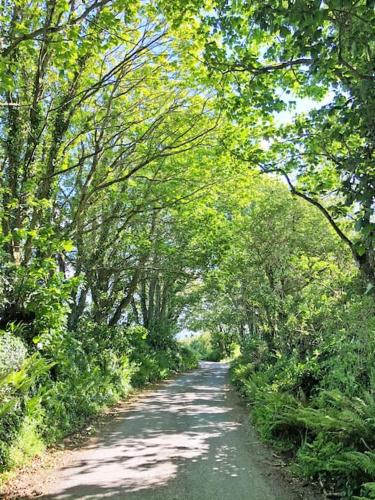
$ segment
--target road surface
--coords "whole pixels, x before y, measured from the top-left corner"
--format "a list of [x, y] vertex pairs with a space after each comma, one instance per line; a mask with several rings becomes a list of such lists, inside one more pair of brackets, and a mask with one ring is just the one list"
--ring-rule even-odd
[[63, 500], [78, 499], [179, 500], [278, 500], [311, 499], [318, 498], [300, 493], [284, 482], [277, 468], [272, 465], [271, 453], [259, 443], [255, 433], [248, 422], [248, 412], [233, 389], [227, 384], [228, 366], [218, 363], [203, 363], [200, 369], [180, 376], [159, 386], [154, 390], [147, 392], [137, 400], [124, 408], [102, 432], [82, 449], [75, 451], [69, 462], [55, 471], [56, 480], [48, 485], [48, 492], [40, 498]]

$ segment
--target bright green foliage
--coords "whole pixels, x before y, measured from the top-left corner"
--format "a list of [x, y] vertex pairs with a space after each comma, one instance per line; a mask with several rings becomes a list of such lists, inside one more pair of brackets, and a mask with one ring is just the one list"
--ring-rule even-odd
[[209, 325], [213, 338], [228, 346], [238, 342], [243, 355], [232, 366], [232, 379], [251, 403], [253, 420], [264, 439], [271, 441], [279, 450], [293, 456], [295, 472], [307, 478], [320, 479], [330, 488], [340, 492], [347, 498], [360, 493], [363, 484], [375, 480], [373, 475], [375, 366], [375, 307], [373, 297], [362, 295], [362, 282], [352, 262], [350, 254], [315, 208], [293, 199], [285, 186], [273, 180], [246, 180], [247, 191], [236, 206], [225, 205], [230, 224], [227, 230], [229, 244], [223, 252], [220, 263], [206, 273], [201, 293], [202, 301], [191, 309], [191, 325]]
[[206, 218], [204, 203], [195, 223], [188, 226], [189, 214], [182, 204], [191, 202], [212, 180], [212, 171], [202, 168], [203, 140], [214, 143], [212, 131], [217, 121], [206, 89], [196, 80], [197, 92], [191, 92], [189, 65], [197, 49], [183, 25], [172, 30], [155, 6], [125, 0], [76, 2], [34, 0], [30, 2], [7, 2], [2, 6], [0, 28], [0, 223], [0, 328], [7, 332], [0, 335], [0, 464], [2, 471], [38, 451], [40, 443], [50, 443], [83, 425], [94, 414], [128, 394], [131, 388], [166, 377], [172, 372], [197, 366], [194, 354], [174, 341], [179, 315], [189, 297], [196, 271], [209, 262], [212, 245], [199, 250], [198, 218]]
[[[307, 477], [319, 478], [348, 498], [374, 498], [374, 395], [375, 391], [374, 294], [375, 264], [374, 173], [374, 3], [365, 0], [167, 1], [94, 0], [79, 2], [60, 0], [6, 0], [0, 15], [0, 470], [26, 460], [44, 447], [85, 424], [93, 415], [139, 386], [197, 366], [197, 359], [228, 359], [242, 353], [232, 372], [235, 381], [253, 404], [253, 417], [262, 435], [293, 455], [296, 470]], [[176, 333], [185, 328], [207, 333], [182, 343], [176, 341]], [[300, 112], [304, 103], [313, 108], [309, 113]]]
[[[373, 1], [307, 0], [232, 1], [218, 0], [212, 3], [200, 2], [208, 7], [201, 10], [203, 31], [206, 38], [206, 62], [222, 98], [222, 106], [248, 130], [248, 136], [236, 150], [239, 156], [246, 159], [250, 167], [266, 172], [276, 172], [285, 178], [294, 194], [317, 207], [349, 248], [367, 280], [373, 286], [375, 282], [374, 155], [374, 115], [375, 89], [373, 32], [375, 17]], [[318, 101], [327, 96], [328, 103], [308, 113], [300, 113], [291, 123], [278, 126], [274, 119], [277, 112], [293, 109], [300, 98], [307, 98]]]
[[213, 361], [219, 361], [225, 357], [224, 353], [220, 350], [220, 346], [214, 341], [214, 334], [207, 332], [192, 337], [184, 341], [185, 344], [195, 352], [197, 356], [200, 360]]
[[99, 328], [96, 324], [85, 323], [81, 326], [82, 330], [75, 332], [65, 332], [53, 337], [48, 345], [43, 348], [43, 356], [47, 359], [53, 359], [53, 366], [47, 364], [39, 354], [35, 354], [24, 362], [17, 371], [12, 371], [0, 380], [0, 471], [15, 465], [22, 465], [24, 461], [43, 450], [45, 444], [52, 443], [73, 431], [79, 429], [101, 410], [129, 394], [133, 387], [138, 387], [167, 377], [173, 372], [197, 367], [197, 358], [191, 350], [176, 343], [171, 343], [169, 347], [157, 352], [151, 348], [147, 340], [147, 330], [138, 325], [132, 328], [116, 327]]
[[[31, 457], [37, 449], [41, 449], [41, 443], [35, 431], [35, 427], [40, 421], [41, 410], [40, 405], [40, 398], [38, 394], [38, 383], [41, 378], [45, 377], [51, 367], [40, 355], [34, 354], [21, 363], [18, 370], [13, 370], [0, 377], [0, 471], [15, 463], [15, 453], [26, 444], [28, 449], [27, 452]], [[29, 440], [27, 444], [22, 440], [21, 435], [26, 439]]]
[[5, 332], [0, 335], [0, 377], [3, 377], [13, 370], [16, 370], [20, 368], [27, 355], [27, 350], [21, 339], [15, 336], [10, 334], [10, 332]]

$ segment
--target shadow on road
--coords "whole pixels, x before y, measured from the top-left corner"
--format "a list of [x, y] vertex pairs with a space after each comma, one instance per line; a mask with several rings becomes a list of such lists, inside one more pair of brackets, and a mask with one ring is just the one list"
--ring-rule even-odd
[[[154, 392], [147, 394], [118, 414], [105, 431], [82, 450], [76, 451], [74, 458], [69, 464], [57, 471], [58, 481], [50, 489], [50, 494], [39, 498], [65, 500], [73, 499], [120, 498], [144, 500], [153, 499], [174, 500], [238, 499], [275, 500], [292, 499], [290, 495], [275, 494], [259, 472], [249, 471], [246, 431], [240, 429], [243, 425], [226, 383], [227, 366], [219, 363], [203, 363], [201, 369], [182, 376], [162, 386]], [[251, 490], [256, 491], [255, 496], [251, 496]]]

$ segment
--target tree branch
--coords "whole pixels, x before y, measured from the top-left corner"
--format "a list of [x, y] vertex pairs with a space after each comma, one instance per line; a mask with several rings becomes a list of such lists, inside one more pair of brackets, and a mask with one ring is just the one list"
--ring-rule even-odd
[[353, 242], [345, 235], [326, 208], [319, 202], [315, 199], [296, 189], [290, 179], [288, 175], [285, 171], [279, 169], [278, 171], [283, 175], [286, 180], [292, 194], [301, 198], [318, 208], [323, 214], [341, 240], [345, 242], [349, 247], [355, 256], [357, 256], [354, 246]]
[[277, 64], [268, 65], [264, 66], [257, 67], [252, 65], [248, 65], [240, 63], [230, 65], [228, 69], [223, 72], [224, 74], [234, 72], [248, 72], [256, 75], [263, 74], [278, 70], [290, 68], [297, 66], [304, 65], [308, 65], [313, 63], [313, 58], [299, 58], [297, 59], [288, 61], [284, 61]]
[[39, 35], [43, 35], [55, 33], [59, 32], [67, 28], [75, 25], [79, 23], [85, 19], [93, 10], [102, 8], [113, 0], [100, 0], [95, 2], [90, 6], [86, 8], [82, 14], [66, 23], [54, 26], [46, 27], [44, 26], [33, 31], [29, 33], [24, 34], [14, 39], [13, 43], [1, 51], [0, 54], [2, 57], [6, 57], [12, 53], [19, 44], [23, 42], [28, 40], [32, 40], [36, 39]]

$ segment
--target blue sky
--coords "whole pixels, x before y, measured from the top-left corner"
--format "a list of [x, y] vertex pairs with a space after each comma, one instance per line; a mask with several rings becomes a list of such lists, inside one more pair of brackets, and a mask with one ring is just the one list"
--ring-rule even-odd
[[322, 101], [317, 101], [310, 98], [301, 98], [282, 95], [285, 101], [286, 100], [294, 101], [296, 104], [294, 109], [285, 111], [275, 114], [277, 124], [281, 124], [290, 123], [297, 114], [303, 113], [307, 113], [313, 109], [317, 109], [327, 104], [332, 101], [333, 96], [333, 92], [328, 92]]

